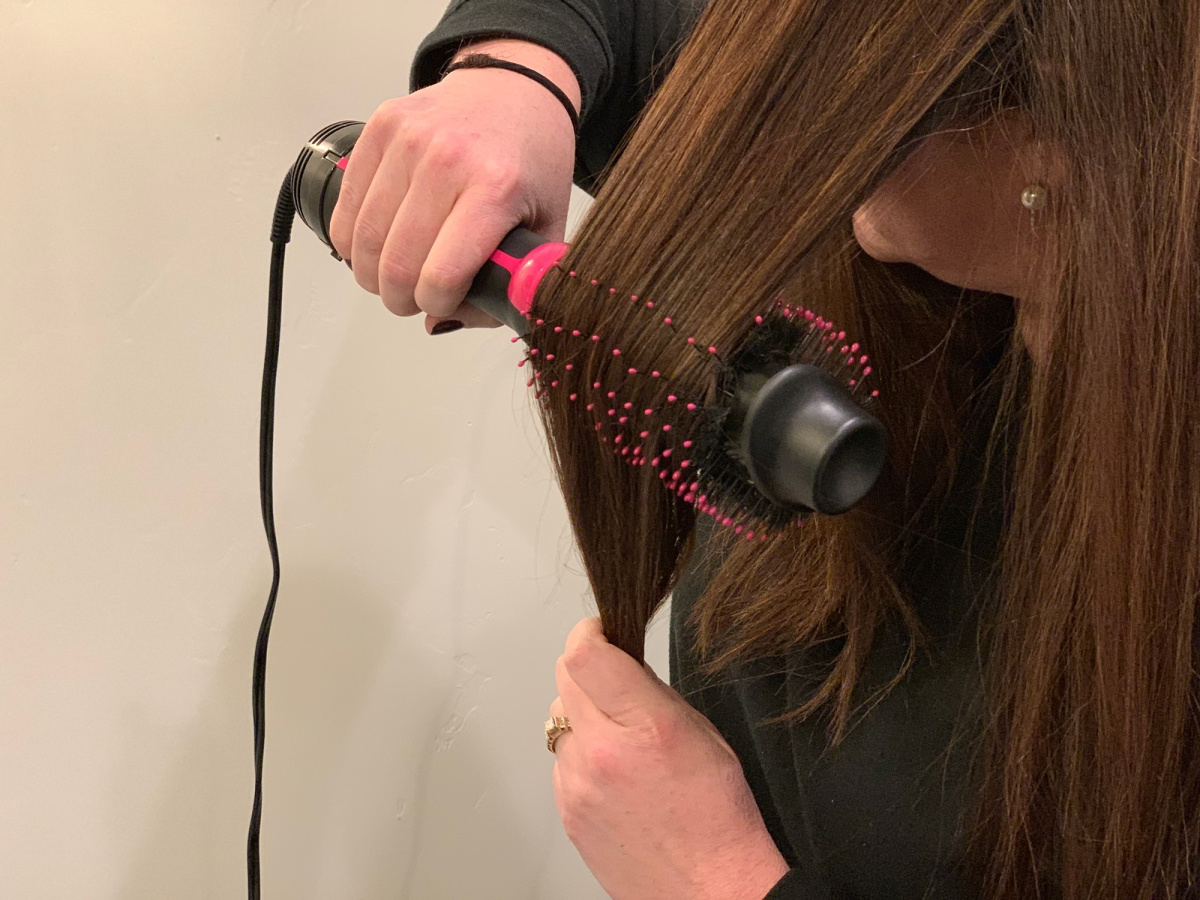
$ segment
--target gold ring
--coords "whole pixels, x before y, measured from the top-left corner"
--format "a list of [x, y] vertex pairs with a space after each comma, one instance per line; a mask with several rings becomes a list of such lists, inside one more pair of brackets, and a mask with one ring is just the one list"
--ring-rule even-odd
[[547, 740], [547, 747], [550, 752], [555, 753], [555, 744], [558, 738], [563, 734], [571, 730], [571, 725], [567, 717], [563, 716], [556, 716], [545, 722], [544, 728]]

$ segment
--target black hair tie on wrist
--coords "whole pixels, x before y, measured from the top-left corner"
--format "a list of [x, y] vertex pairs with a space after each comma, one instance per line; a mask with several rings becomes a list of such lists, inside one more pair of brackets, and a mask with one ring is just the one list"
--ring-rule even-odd
[[443, 78], [451, 72], [458, 69], [477, 68], [500, 68], [519, 73], [539, 83], [557, 97], [566, 110], [570, 117], [574, 133], [578, 136], [580, 125], [579, 117], [570, 100], [564, 92], [546, 76], [534, 70], [520, 64], [479, 53], [474, 53], [466, 56], [446, 68], [442, 74]]

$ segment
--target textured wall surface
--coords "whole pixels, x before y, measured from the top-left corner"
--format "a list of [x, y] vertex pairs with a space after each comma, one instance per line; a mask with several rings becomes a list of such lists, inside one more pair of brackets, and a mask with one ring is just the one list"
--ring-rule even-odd
[[[177, 3], [14, 0], [0, 7], [0, 170], [4, 175], [0, 243], [0, 898], [224, 898], [244, 896], [244, 843], [252, 786], [249, 686], [253, 641], [270, 578], [258, 507], [256, 442], [271, 210], [280, 181], [307, 136], [335, 119], [364, 118], [382, 101], [405, 91], [411, 53], [441, 12], [442, 0], [348, 5], [326, 0], [225, 0]], [[264, 898], [596, 898], [602, 895], [560, 830], [540, 726], [555, 692], [552, 668], [569, 628], [592, 610], [512, 346], [500, 330], [427, 337], [417, 319], [395, 319], [301, 228], [289, 254], [276, 437], [276, 502], [284, 573], [269, 666]], [[658, 628], [650, 659], [665, 676], [664, 628]]]

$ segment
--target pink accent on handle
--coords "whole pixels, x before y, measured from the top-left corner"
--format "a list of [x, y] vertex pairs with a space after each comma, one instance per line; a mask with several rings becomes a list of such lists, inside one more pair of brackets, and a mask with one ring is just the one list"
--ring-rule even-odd
[[531, 309], [536, 291], [544, 275], [563, 258], [569, 249], [569, 245], [565, 243], [546, 243], [534, 248], [523, 258], [517, 258], [498, 250], [488, 259], [509, 271], [512, 276], [507, 291], [509, 300], [520, 313], [527, 314]]
[[345, 171], [348, 164], [348, 155], [347, 157], [343, 157], [337, 162], [336, 167], [341, 170]]
[[518, 268], [522, 262], [522, 258], [514, 257], [500, 250], [496, 250], [488, 260], [501, 266], [512, 275], [516, 274]]

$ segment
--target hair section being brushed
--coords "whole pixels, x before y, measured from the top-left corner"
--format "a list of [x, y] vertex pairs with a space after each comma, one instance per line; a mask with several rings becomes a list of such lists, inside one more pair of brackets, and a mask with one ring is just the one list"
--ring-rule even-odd
[[[927, 643], [900, 576], [909, 548], [935, 521], [977, 406], [972, 375], [982, 320], [995, 299], [960, 291], [954, 301], [863, 255], [852, 240], [852, 212], [922, 137], [939, 128], [969, 129], [1005, 107], [1023, 109], [1040, 139], [1061, 149], [1065, 173], [1038, 219], [1044, 246], [1046, 353], [1034, 365], [1012, 341], [994, 433], [1019, 435], [1009, 480], [994, 619], [980, 638], [988, 676], [977, 795], [969, 823], [972, 878], [987, 898], [1180, 898], [1194, 893], [1200, 821], [1196, 604], [1200, 594], [1200, 108], [1200, 5], [1169, 0], [713, 0], [608, 176], [560, 270], [549, 273], [535, 303], [534, 368], [570, 355], [573, 367], [540, 392], [544, 422], [581, 556], [609, 639], [640, 659], [646, 624], [674, 585], [690, 552], [696, 513], [646, 466], [632, 467], [597, 437], [595, 418], [570, 398], [597, 384], [658, 415], [673, 394], [710, 398], [721, 367], [746, 339], [754, 319], [781, 297], [831, 319], [871, 353], [881, 394], [878, 413], [890, 433], [890, 459], [878, 486], [859, 508], [751, 543], [722, 533], [712, 544], [720, 562], [695, 611], [697, 645], [715, 672], [739, 661], [821, 645], [836, 648], [823, 682], [795, 715], [827, 714], [834, 741], [849, 724], [855, 687], [875, 636], [890, 617], [908, 626], [911, 657]], [[582, 353], [571, 331], [598, 336]]]

